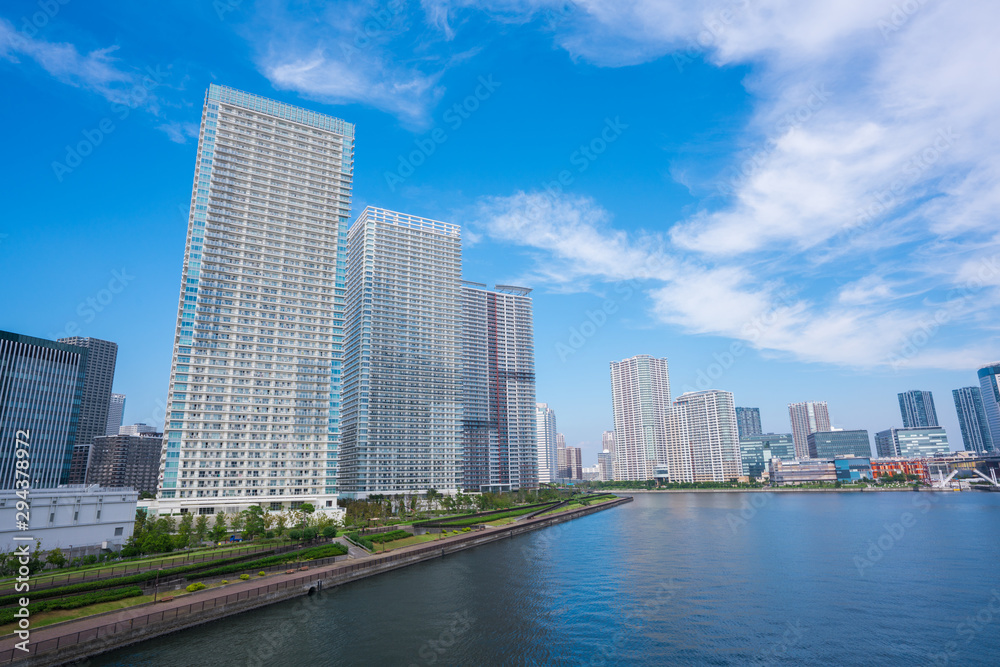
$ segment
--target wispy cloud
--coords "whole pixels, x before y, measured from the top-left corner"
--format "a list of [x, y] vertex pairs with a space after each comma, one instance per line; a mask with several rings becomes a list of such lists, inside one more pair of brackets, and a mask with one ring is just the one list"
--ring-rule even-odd
[[[74, 44], [50, 42], [36, 37], [31, 37], [19, 31], [7, 20], [0, 18], [0, 57], [17, 64], [31, 60], [60, 82], [99, 94], [112, 103], [135, 107], [136, 101], [134, 90], [141, 87], [145, 73], [127, 66], [113, 56], [118, 47], [112, 46], [81, 53]], [[158, 105], [155, 95], [147, 94], [142, 97], [142, 106], [155, 111]]]
[[[605, 66], [620, 66], [667, 57], [683, 68], [695, 56], [720, 66], [743, 64], [753, 68], [745, 84], [758, 103], [733, 156], [733, 168], [711, 180], [696, 181], [683, 163], [669, 166], [704, 203], [682, 220], [647, 220], [646, 228], [670, 229], [653, 239], [658, 257], [669, 247], [671, 271], [655, 277], [666, 283], [648, 288], [656, 316], [692, 332], [747, 338], [739, 329], [756, 313], [783, 314], [751, 343], [804, 360], [870, 366], [899, 361], [899, 349], [912, 349], [914, 332], [933, 331], [901, 365], [968, 366], [991, 349], [990, 312], [1000, 301], [991, 267], [997, 250], [996, 213], [1000, 200], [1000, 128], [995, 121], [1000, 89], [983, 84], [981, 64], [1000, 60], [993, 28], [1000, 20], [1000, 5], [986, 1], [895, 4], [848, 0], [836, 3], [757, 0], [687, 3], [656, 0], [504, 0], [487, 3], [470, 0], [423, 0], [438, 30], [457, 32], [472, 11], [507, 21], [518, 12], [523, 20], [555, 16], [560, 20], [539, 22], [571, 55]], [[577, 265], [566, 256], [566, 244], [530, 232], [519, 241], [497, 232], [495, 238], [528, 244], [557, 258], [558, 275], [616, 279], [620, 270], [602, 270], [602, 260], [583, 253]], [[606, 260], [617, 266], [626, 251], [647, 247], [651, 240], [625, 242], [592, 201], [581, 210], [602, 217], [591, 229], [604, 235]], [[485, 226], [497, 229], [499, 213]]]
[[261, 44], [256, 59], [258, 68], [276, 88], [295, 91], [308, 98], [331, 104], [366, 104], [396, 116], [409, 126], [422, 129], [429, 121], [431, 111], [444, 92], [439, 80], [451, 62], [446, 56], [435, 56], [428, 52], [428, 44], [419, 34], [423, 24], [418, 16], [415, 28], [405, 2], [374, 3], [366, 2], [342, 2], [334, 6], [308, 5], [295, 11], [269, 4], [260, 9], [247, 32], [248, 38]]

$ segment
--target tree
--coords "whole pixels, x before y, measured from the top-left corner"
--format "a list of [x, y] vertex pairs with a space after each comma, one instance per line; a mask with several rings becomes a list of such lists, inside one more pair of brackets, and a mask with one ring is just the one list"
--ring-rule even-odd
[[225, 517], [223, 513], [215, 514], [216, 518], [211, 532], [211, 537], [214, 542], [218, 542], [222, 540], [228, 531]]
[[208, 519], [207, 515], [199, 515], [194, 526], [194, 535], [197, 543], [199, 544], [204, 541], [209, 532], [208, 525]]
[[309, 517], [316, 511], [315, 506], [310, 503], [302, 503], [296, 511], [297, 513], [297, 523], [298, 527], [303, 528], [307, 527], [309, 524]]
[[46, 555], [46, 562], [56, 568], [63, 568], [66, 564], [66, 559], [61, 549], [55, 548]]
[[254, 505], [250, 507], [242, 513], [244, 521], [244, 534], [247, 538], [252, 539], [257, 535], [261, 535], [266, 531], [265, 511], [259, 506]]
[[275, 525], [275, 532], [278, 537], [282, 536], [285, 531], [287, 527], [287, 518], [284, 513], [277, 514]]
[[238, 533], [243, 531], [245, 520], [245, 515], [241, 512], [239, 512], [234, 514], [230, 520], [230, 527], [233, 533]]
[[190, 545], [193, 530], [194, 516], [189, 513], [185, 513], [182, 517], [178, 527], [178, 531], [177, 535], [176, 544], [179, 548], [184, 548]]

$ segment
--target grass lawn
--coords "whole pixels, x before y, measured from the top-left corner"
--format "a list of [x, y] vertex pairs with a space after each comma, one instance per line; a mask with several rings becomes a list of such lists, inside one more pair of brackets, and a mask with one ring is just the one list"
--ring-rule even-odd
[[[440, 537], [436, 534], [427, 533], [423, 535], [410, 537], [385, 543], [386, 551], [391, 551], [400, 548], [432, 541]], [[375, 554], [382, 553], [382, 545], [377, 544]]]
[[[117, 601], [108, 602], [67, 610], [57, 610], [35, 613], [31, 614], [31, 627], [35, 629], [59, 622], [71, 620], [100, 613], [117, 610], [152, 601], [152, 595], [122, 599]], [[0, 627], [0, 636], [9, 635], [17, 629], [17, 623], [12, 623]], [[176, 596], [174, 591], [168, 593], [160, 593], [159, 599], [167, 595]]]
[[519, 517], [510, 517], [486, 523], [486, 525], [497, 527], [509, 524], [516, 522]]
[[538, 516], [542, 517], [560, 513], [571, 510], [580, 508], [584, 506], [579, 503], [574, 502], [566, 506], [561, 507], [555, 510], [546, 512]]
[[[140, 570], [130, 569], [126, 573], [121, 570], [124, 566], [142, 566], [149, 570], [155, 567], [167, 568], [191, 563], [185, 560], [194, 556], [201, 558], [208, 556], [223, 558], [240, 549], [255, 547], [262, 551], [288, 544], [289, 540], [264, 543], [247, 543], [230, 546], [205, 548], [168, 556], [163, 556], [71, 569], [52, 571], [34, 576], [31, 581], [35, 585], [44, 585], [54, 580], [59, 583], [77, 583], [81, 579], [71, 575], [85, 574], [89, 576], [94, 573], [101, 575], [110, 574], [114, 568], [119, 568], [114, 576], [122, 576], [135, 573]], [[0, 580], [0, 591], [13, 587], [15, 581], [12, 579]]]

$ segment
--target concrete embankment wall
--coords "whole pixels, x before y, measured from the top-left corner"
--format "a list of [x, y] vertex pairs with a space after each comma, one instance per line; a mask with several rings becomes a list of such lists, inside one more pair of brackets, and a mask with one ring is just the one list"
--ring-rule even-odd
[[197, 599], [186, 606], [143, 614], [134, 618], [74, 632], [67, 623], [67, 634], [39, 642], [29, 657], [12, 661], [0, 659], [0, 664], [22, 667], [51, 667], [64, 664], [226, 617], [368, 577], [562, 523], [633, 501], [630, 496], [613, 501], [583, 508], [557, 515], [537, 518], [494, 529], [462, 535], [353, 563], [343, 563], [314, 570], [297, 578], [231, 594]]

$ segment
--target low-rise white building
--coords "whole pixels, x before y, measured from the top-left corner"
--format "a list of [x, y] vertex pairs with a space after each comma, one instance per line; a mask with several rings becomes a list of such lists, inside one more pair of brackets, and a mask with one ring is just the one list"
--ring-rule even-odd
[[17, 530], [18, 512], [17, 505], [20, 500], [15, 490], [0, 490], [0, 550], [9, 551], [26, 542], [14, 538], [31, 537], [31, 550], [37, 540], [44, 552], [59, 548], [70, 557], [108, 550], [118, 551], [133, 534], [138, 493], [134, 489], [76, 485], [45, 489], [31, 489], [28, 498], [30, 504], [28, 530]]

